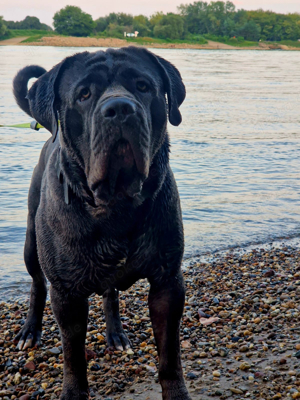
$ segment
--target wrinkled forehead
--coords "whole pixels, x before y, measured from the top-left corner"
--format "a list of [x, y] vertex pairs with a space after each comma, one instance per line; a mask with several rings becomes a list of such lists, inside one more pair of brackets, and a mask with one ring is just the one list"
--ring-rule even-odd
[[147, 79], [155, 86], [160, 86], [162, 82], [159, 72], [155, 64], [147, 56], [136, 54], [127, 53], [121, 50], [108, 49], [107, 51], [100, 51], [93, 53], [82, 53], [75, 56], [73, 62], [69, 63], [68, 67], [64, 72], [60, 83], [65, 87], [73, 87], [86, 80], [91, 81], [99, 79], [104, 76], [106, 77], [108, 83], [113, 83], [121, 76], [126, 79], [143, 77]]

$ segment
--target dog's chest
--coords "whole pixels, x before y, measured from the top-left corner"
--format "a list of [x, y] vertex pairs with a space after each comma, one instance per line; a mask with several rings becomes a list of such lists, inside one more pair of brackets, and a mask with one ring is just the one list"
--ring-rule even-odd
[[81, 229], [66, 225], [60, 230], [56, 224], [54, 231], [46, 226], [39, 231], [38, 238], [38, 249], [40, 261], [43, 269], [51, 284], [58, 286], [65, 292], [71, 293], [75, 295], [80, 295], [87, 296], [94, 292], [101, 294], [110, 287], [129, 287], [131, 283], [142, 276], [141, 272], [145, 265], [146, 258], [144, 253], [146, 248], [149, 249], [149, 242], [145, 248], [140, 244], [145, 240], [131, 240], [127, 237], [119, 238], [112, 238], [104, 237], [97, 231], [89, 232], [82, 225]]

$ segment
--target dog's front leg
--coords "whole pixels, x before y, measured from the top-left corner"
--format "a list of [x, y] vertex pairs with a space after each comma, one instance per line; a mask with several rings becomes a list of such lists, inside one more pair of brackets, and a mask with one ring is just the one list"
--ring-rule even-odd
[[112, 346], [121, 351], [125, 350], [130, 348], [130, 342], [125, 333], [122, 326], [119, 313], [119, 304], [118, 291], [114, 288], [110, 288], [105, 291], [103, 295], [103, 302], [105, 315], [106, 325], [106, 332], [107, 342], [108, 346]]
[[60, 400], [88, 400], [87, 366], [85, 356], [85, 341], [87, 328], [88, 314], [88, 300], [83, 298], [78, 298], [66, 297], [56, 290], [51, 286], [50, 290], [52, 307], [56, 319], [59, 325], [62, 339], [64, 358], [64, 369], [63, 390]]
[[180, 340], [179, 336], [180, 322], [183, 310], [185, 298], [185, 294], [183, 280], [180, 271], [176, 276], [163, 281], [150, 281], [151, 285], [149, 296], [149, 302], [150, 314], [159, 356], [159, 377], [162, 388], [162, 394], [163, 400], [191, 400], [185, 385], [181, 364], [180, 351]]

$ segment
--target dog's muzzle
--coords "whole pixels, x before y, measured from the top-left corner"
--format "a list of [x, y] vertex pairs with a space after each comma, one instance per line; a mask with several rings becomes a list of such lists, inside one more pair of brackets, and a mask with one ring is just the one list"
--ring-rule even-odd
[[93, 135], [94, 141], [92, 148], [89, 183], [95, 198], [95, 203], [108, 204], [113, 197], [119, 199], [125, 196], [133, 197], [140, 193], [144, 180], [148, 177], [149, 167], [149, 133], [146, 128], [140, 111], [134, 101], [127, 97], [113, 96], [102, 101], [96, 115], [100, 114], [101, 126], [100, 131]]

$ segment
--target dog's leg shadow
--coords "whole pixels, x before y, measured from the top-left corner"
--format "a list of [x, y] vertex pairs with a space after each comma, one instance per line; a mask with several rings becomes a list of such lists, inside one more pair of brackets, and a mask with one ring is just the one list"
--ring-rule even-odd
[[103, 297], [103, 301], [106, 323], [106, 333], [107, 343], [109, 347], [114, 347], [118, 350], [122, 351], [130, 348], [130, 342], [125, 333], [122, 326], [119, 313], [119, 304], [118, 291], [114, 288], [110, 288], [104, 292]]

